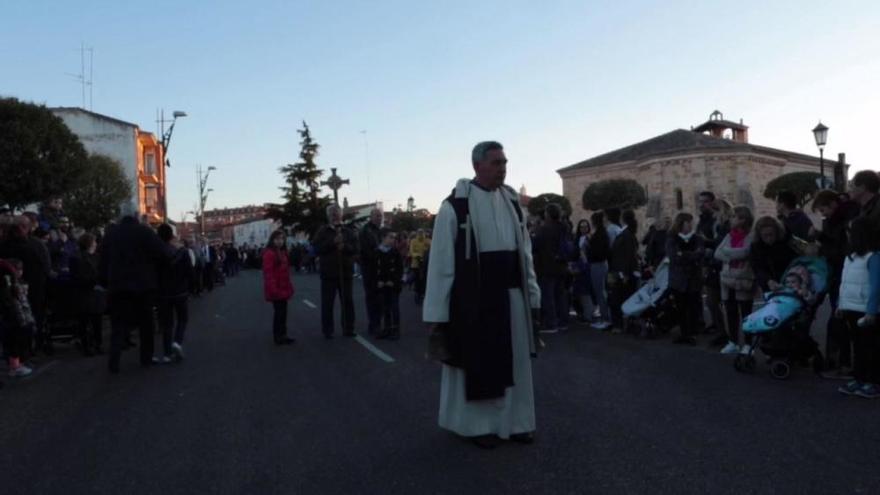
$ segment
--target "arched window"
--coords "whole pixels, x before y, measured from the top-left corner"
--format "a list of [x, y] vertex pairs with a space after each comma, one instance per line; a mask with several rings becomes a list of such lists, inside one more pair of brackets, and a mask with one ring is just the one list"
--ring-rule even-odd
[[683, 194], [681, 189], [676, 189], [675, 193], [676, 195], [676, 209], [680, 211], [681, 210], [683, 209]]

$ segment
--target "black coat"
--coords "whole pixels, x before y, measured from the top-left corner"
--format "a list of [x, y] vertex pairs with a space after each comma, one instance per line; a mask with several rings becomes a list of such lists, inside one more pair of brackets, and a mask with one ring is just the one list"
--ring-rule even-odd
[[386, 253], [377, 248], [374, 257], [376, 276], [376, 283], [383, 283], [383, 288], [389, 288], [389, 284], [395, 291], [400, 292], [402, 288], [403, 265], [403, 261], [402, 257], [397, 249], [393, 248]]
[[380, 228], [371, 222], [368, 222], [361, 230], [359, 236], [360, 262], [365, 276], [375, 276], [375, 266], [378, 255], [378, 247], [381, 241]]
[[103, 284], [111, 292], [145, 292], [158, 290], [158, 273], [161, 265], [171, 262], [174, 256], [174, 250], [162, 241], [154, 231], [131, 217], [125, 217], [120, 223], [109, 230], [103, 242], [100, 273]]
[[695, 234], [687, 241], [676, 235], [669, 234], [666, 244], [666, 253], [670, 260], [669, 271], [669, 288], [677, 292], [690, 293], [700, 292], [704, 286], [701, 261], [705, 255], [704, 241], [701, 236]]
[[607, 262], [610, 256], [610, 249], [611, 251], [610, 241], [607, 233], [601, 234], [595, 233], [590, 237], [589, 247], [587, 253], [587, 258], [590, 263], [598, 263]]
[[808, 240], [810, 230], [813, 226], [813, 224], [809, 217], [801, 210], [795, 210], [788, 215], [780, 218], [788, 234], [792, 235], [803, 240]]
[[828, 285], [832, 285], [835, 281], [839, 284], [846, 257], [849, 253], [849, 246], [847, 230], [849, 222], [859, 214], [859, 208], [854, 202], [841, 203], [833, 214], [828, 218], [823, 219], [821, 232], [815, 238], [820, 244], [819, 255], [827, 260], [831, 271], [832, 281]]
[[563, 277], [567, 272], [567, 261], [564, 257], [561, 248], [562, 243], [565, 233], [565, 227], [559, 222], [550, 220], [540, 227], [533, 241], [533, 252], [535, 273], [539, 277]]
[[[358, 241], [356, 232], [351, 228], [346, 226], [334, 227], [326, 225], [317, 232], [313, 241], [315, 252], [320, 259], [320, 273], [322, 278], [338, 278], [351, 279], [353, 275], [354, 256], [358, 254]], [[334, 240], [337, 234], [337, 230], [341, 230], [343, 237], [342, 250], [338, 249]]]
[[655, 267], [659, 265], [661, 261], [665, 258], [667, 254], [666, 247], [668, 230], [653, 230], [645, 240], [646, 250], [646, 261], [650, 266]]
[[769, 281], [773, 280], [779, 283], [785, 271], [790, 264], [799, 254], [790, 246], [789, 240], [780, 240], [772, 245], [767, 245], [757, 237], [751, 245], [750, 262], [752, 267], [759, 287], [765, 292], [769, 291]]
[[177, 249], [171, 262], [163, 264], [159, 268], [159, 293], [160, 297], [169, 298], [178, 298], [185, 297], [189, 294], [190, 282], [194, 273], [194, 269], [187, 249], [182, 247]]
[[634, 233], [628, 228], [622, 231], [616, 238], [612, 247], [609, 260], [609, 272], [614, 273], [621, 273], [627, 278], [631, 278], [635, 272], [639, 272], [639, 243]]

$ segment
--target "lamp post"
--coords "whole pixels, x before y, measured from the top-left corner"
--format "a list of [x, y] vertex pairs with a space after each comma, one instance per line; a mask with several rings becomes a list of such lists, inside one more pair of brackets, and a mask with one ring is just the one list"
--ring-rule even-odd
[[824, 148], [827, 142], [827, 136], [829, 128], [821, 123], [821, 120], [818, 125], [812, 130], [815, 140], [820, 152], [820, 178], [819, 189], [825, 189], [826, 182], [824, 170]]
[[203, 172], [200, 165], [197, 170], [198, 179], [199, 199], [200, 223], [200, 232], [203, 237], [205, 234], [205, 207], [209, 193], [214, 190], [207, 188], [207, 181], [211, 171], [216, 170], [216, 167], [210, 166]]
[[[164, 127], [165, 123], [170, 121], [164, 119], [164, 109], [162, 109], [158, 119], [160, 130], [162, 150], [162, 154], [164, 158], [164, 163], [166, 167], [170, 167], [170, 161], [167, 157], [173, 131], [177, 118], [186, 117], [187, 113], [183, 111], [177, 110], [172, 113], [171, 124], [166, 132]], [[167, 209], [167, 190], [164, 171], [163, 170], [162, 193], [162, 207], [163, 221], [167, 221], [168, 216]]]

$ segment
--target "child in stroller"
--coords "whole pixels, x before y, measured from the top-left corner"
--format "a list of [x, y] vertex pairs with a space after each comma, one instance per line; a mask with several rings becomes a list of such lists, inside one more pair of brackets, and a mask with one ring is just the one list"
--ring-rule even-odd
[[823, 364], [823, 359], [817, 343], [810, 335], [810, 328], [817, 309], [817, 302], [823, 300], [821, 296], [827, 289], [828, 267], [824, 259], [816, 257], [799, 257], [791, 263], [782, 278], [783, 285], [778, 289], [765, 295], [766, 305], [746, 317], [743, 323], [743, 332], [754, 335], [754, 343], [749, 353], [737, 355], [733, 365], [737, 371], [751, 372], [755, 370], [754, 350], [759, 348], [769, 359], [770, 371], [773, 378], [784, 379], [789, 378], [793, 364], [811, 360], [815, 371], [820, 372]]
[[652, 277], [647, 279], [645, 283], [629, 298], [624, 302], [621, 309], [625, 318], [636, 320], [636, 324], [641, 327], [640, 335], [649, 339], [666, 333], [676, 324], [675, 309], [668, 287], [669, 279], [669, 259], [664, 259], [654, 272]]

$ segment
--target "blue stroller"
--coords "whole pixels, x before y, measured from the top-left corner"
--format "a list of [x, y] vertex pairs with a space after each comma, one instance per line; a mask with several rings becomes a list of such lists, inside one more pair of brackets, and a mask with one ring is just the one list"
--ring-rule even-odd
[[[756, 362], [753, 352], [759, 348], [769, 359], [770, 374], [776, 379], [788, 379], [795, 363], [812, 361], [812, 368], [818, 373], [822, 371], [824, 359], [815, 340], [810, 335], [810, 328], [819, 305], [828, 289], [828, 265], [823, 258], [806, 256], [795, 259], [786, 270], [782, 278], [783, 288], [765, 295], [766, 305], [746, 317], [742, 326], [743, 333], [753, 335], [753, 342], [750, 353], [737, 355], [733, 365], [738, 372], [755, 372]], [[807, 298], [797, 291], [785, 288], [785, 282], [791, 275], [797, 275], [797, 279], [803, 279], [807, 291], [812, 295]]]

